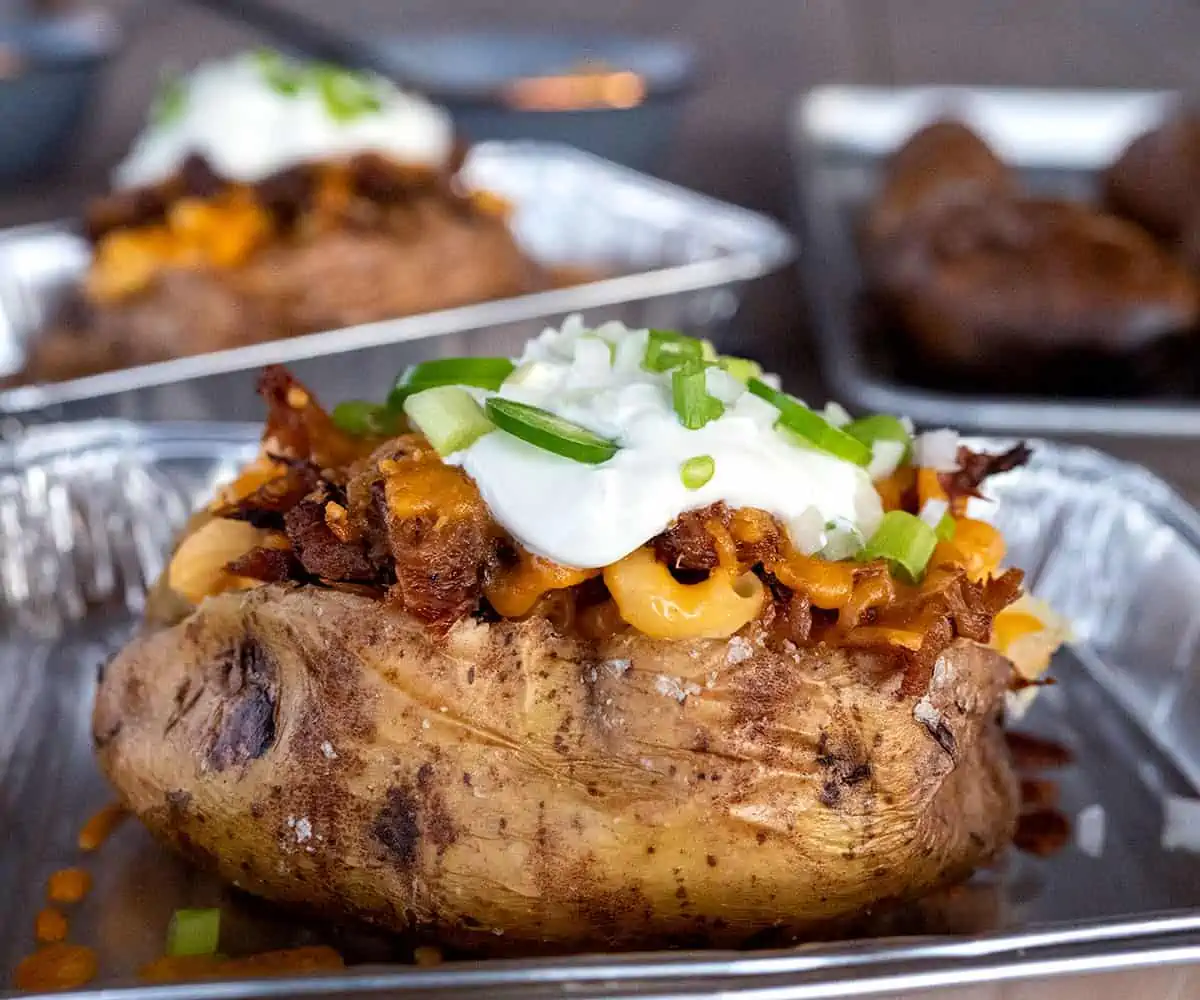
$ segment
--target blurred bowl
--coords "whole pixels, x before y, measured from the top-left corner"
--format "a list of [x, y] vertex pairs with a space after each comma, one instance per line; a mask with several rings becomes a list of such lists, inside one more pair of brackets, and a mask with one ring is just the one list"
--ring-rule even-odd
[[13, 180], [43, 173], [61, 164], [98, 89], [101, 68], [119, 45], [119, 33], [113, 20], [98, 12], [88, 11], [70, 15], [0, 22], [0, 134], [4, 140], [0, 147], [0, 180]]
[[565, 142], [636, 169], [655, 172], [668, 149], [694, 81], [696, 58], [692, 48], [681, 42], [627, 37], [497, 31], [415, 34], [373, 42], [372, 48], [399, 78], [450, 109], [461, 132], [470, 140], [529, 138]]

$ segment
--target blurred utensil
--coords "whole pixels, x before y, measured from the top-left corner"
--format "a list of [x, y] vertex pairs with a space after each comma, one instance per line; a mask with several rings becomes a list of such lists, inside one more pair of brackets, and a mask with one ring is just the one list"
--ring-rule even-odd
[[14, 19], [0, 19], [0, 134], [6, 138], [0, 149], [0, 180], [9, 180], [41, 173], [60, 165], [98, 88], [100, 71], [119, 45], [120, 34], [113, 19], [97, 10], [46, 17], [31, 16], [28, 12]]

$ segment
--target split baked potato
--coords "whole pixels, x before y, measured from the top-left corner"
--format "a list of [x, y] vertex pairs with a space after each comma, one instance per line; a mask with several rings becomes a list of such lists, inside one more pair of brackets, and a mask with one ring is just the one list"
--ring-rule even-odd
[[[962, 467], [943, 478], [957, 540], [939, 542], [922, 583], [893, 580], [885, 560], [831, 561], [800, 555], [770, 516], [714, 505], [682, 514], [639, 552], [672, 587], [693, 595], [732, 561], [746, 569], [738, 595], [756, 602], [753, 617], [721, 634], [666, 638], [634, 626], [611, 567], [581, 572], [518, 553], [519, 542], [479, 516], [486, 509], [465, 472], [442, 461], [420, 437], [351, 440], [336, 430], [308, 394], [275, 372], [264, 457], [209, 511], [195, 517], [150, 601], [147, 628], [103, 670], [95, 705], [94, 734], [99, 763], [125, 802], [164, 843], [249, 892], [332, 916], [356, 918], [479, 953], [740, 945], [826, 936], [869, 912], [962, 880], [1010, 844], [1020, 804], [1001, 726], [1013, 664], [989, 644], [993, 619], [1019, 593], [1019, 573], [999, 571], [995, 530], [963, 517], [962, 493], [1025, 457], [1019, 449], [999, 459], [962, 450]], [[938, 479], [901, 468], [877, 485], [886, 506], [915, 503]]]
[[825, 650], [775, 652], [755, 640], [674, 642], [627, 635], [598, 647], [562, 638], [545, 620], [458, 623], [442, 642], [433, 643], [418, 622], [367, 597], [279, 584], [212, 598], [178, 625], [140, 638], [107, 668], [97, 701], [95, 731], [100, 763], [143, 823], [179, 852], [257, 894], [485, 950], [628, 948], [675, 942], [737, 947], [768, 927], [795, 936], [815, 933], [882, 900], [908, 898], [964, 877], [1007, 844], [1016, 818], [1016, 793], [998, 720], [1008, 676], [998, 652], [963, 641], [944, 651], [925, 692], [898, 698], [897, 681], [872, 653]]

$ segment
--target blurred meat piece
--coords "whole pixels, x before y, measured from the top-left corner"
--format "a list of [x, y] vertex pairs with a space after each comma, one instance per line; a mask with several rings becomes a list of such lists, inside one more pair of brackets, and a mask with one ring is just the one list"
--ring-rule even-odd
[[958, 122], [942, 121], [921, 129], [894, 155], [888, 165], [881, 190], [867, 220], [867, 239], [873, 245], [888, 239], [923, 215], [947, 205], [1015, 195], [1016, 184], [1011, 171], [977, 135]]
[[1200, 221], [1200, 115], [1182, 114], [1168, 120], [1158, 127], [1136, 139], [1104, 174], [1103, 187], [1106, 202], [1113, 211], [1136, 222], [1164, 241], [1178, 245], [1184, 243], [1188, 234]]
[[1013, 369], [1047, 353], [1085, 349], [1121, 354], [1132, 352], [1194, 325], [1197, 317], [1197, 288], [1189, 272], [1136, 225], [1075, 203], [1002, 198], [947, 204], [895, 235], [873, 261], [879, 290], [911, 338], [927, 356], [946, 366]]

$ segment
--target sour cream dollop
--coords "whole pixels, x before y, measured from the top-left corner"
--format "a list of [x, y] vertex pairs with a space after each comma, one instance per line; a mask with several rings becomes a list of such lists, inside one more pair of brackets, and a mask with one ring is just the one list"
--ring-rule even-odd
[[[557, 456], [503, 432], [488, 433], [446, 460], [461, 465], [476, 483], [494, 518], [529, 551], [569, 567], [596, 568], [615, 563], [666, 529], [679, 514], [717, 502], [766, 510], [793, 528], [794, 539], [830, 523], [868, 538], [882, 518], [881, 502], [866, 470], [827, 453], [799, 446], [774, 429], [780, 413], [719, 368], [708, 370], [708, 391], [725, 403], [725, 414], [694, 431], [683, 426], [673, 407], [670, 373], [651, 373], [642, 368], [649, 333], [610, 323], [589, 332], [577, 317], [571, 317], [560, 330], [548, 330], [525, 346], [518, 372], [500, 388], [498, 395], [540, 407], [618, 443], [621, 449], [604, 464], [590, 465]], [[682, 464], [698, 455], [713, 459], [713, 477], [699, 489], [688, 489], [681, 475]]]
[[207, 63], [170, 85], [160, 96], [158, 109], [114, 174], [114, 186], [127, 188], [154, 184], [174, 174], [189, 154], [201, 154], [222, 177], [252, 184], [280, 171], [306, 162], [344, 158], [363, 152], [377, 152], [403, 163], [442, 166], [450, 157], [454, 142], [453, 123], [446, 111], [378, 76], [354, 74], [371, 95], [370, 107], [339, 115], [332, 110], [316, 69], [267, 53], [243, 53], [226, 60]]

